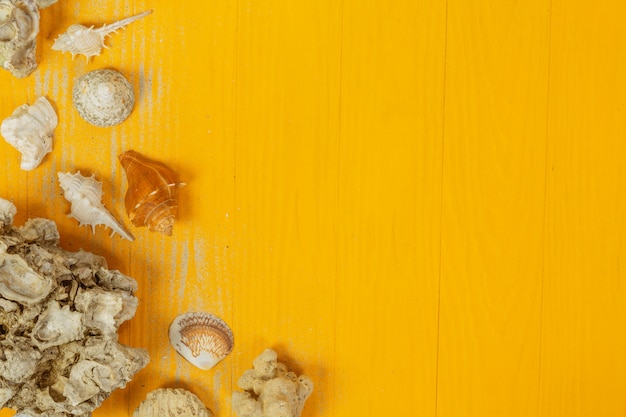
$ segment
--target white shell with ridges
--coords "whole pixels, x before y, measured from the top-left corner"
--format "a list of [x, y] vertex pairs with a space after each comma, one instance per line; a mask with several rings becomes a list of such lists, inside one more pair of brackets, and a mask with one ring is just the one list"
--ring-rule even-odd
[[20, 168], [29, 171], [37, 167], [47, 153], [51, 152], [52, 146], [53, 132], [58, 123], [58, 118], [50, 102], [44, 97], [40, 97], [30, 106], [27, 104], [22, 105], [15, 109], [12, 115], [4, 120], [0, 127], [0, 132], [7, 142], [20, 152], [22, 156]]
[[189, 391], [180, 388], [176, 389], [168, 388], [161, 388], [150, 392], [144, 400], [133, 413], [133, 417], [166, 417], [170, 416], [181, 417], [211, 417], [214, 415], [206, 407], [197, 396]]
[[104, 206], [101, 202], [102, 196], [102, 183], [96, 180], [94, 175], [88, 177], [82, 176], [80, 171], [74, 174], [66, 173], [58, 173], [59, 183], [64, 192], [64, 196], [71, 204], [71, 211], [68, 216], [73, 218], [79, 221], [80, 225], [90, 225], [94, 234], [96, 225], [104, 225], [112, 229], [113, 233], [117, 233], [126, 239], [131, 241], [135, 239], [111, 214]]
[[82, 54], [88, 58], [99, 55], [102, 49], [107, 47], [104, 43], [106, 37], [134, 21], [139, 19], [151, 13], [153, 10], [148, 10], [137, 15], [120, 20], [109, 25], [106, 24], [99, 28], [89, 27], [79, 24], [74, 24], [69, 27], [66, 32], [60, 35], [55, 41], [52, 48], [54, 50], [70, 52], [73, 57], [78, 54]]
[[169, 328], [169, 338], [173, 348], [188, 361], [197, 367], [204, 370], [210, 369], [223, 359], [232, 351], [234, 344], [234, 339], [232, 331], [226, 323], [218, 317], [208, 313], [198, 312], [192, 312], [177, 316]]
[[130, 114], [134, 106], [134, 93], [131, 85], [121, 73], [111, 69], [102, 69], [92, 71], [78, 78], [73, 86], [72, 98], [73, 104], [82, 118], [93, 125], [103, 127], [112, 126], [123, 122]]

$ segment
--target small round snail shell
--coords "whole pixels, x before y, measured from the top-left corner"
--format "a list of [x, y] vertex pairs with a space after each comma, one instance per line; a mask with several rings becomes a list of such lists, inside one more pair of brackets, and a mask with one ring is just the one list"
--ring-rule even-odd
[[91, 124], [102, 127], [111, 126], [121, 123], [130, 115], [134, 105], [134, 95], [132, 87], [123, 75], [117, 71], [110, 69], [101, 69], [92, 71], [78, 78], [75, 83], [72, 96], [73, 103], [81, 117]]

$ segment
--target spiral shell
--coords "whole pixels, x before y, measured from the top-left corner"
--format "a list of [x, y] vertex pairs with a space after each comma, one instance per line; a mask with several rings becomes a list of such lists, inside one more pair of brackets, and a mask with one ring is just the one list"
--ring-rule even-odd
[[206, 370], [210, 369], [223, 359], [232, 351], [234, 344], [234, 339], [232, 331], [226, 323], [218, 317], [208, 313], [198, 312], [192, 312], [177, 316], [171, 325], [169, 331], [170, 342], [176, 351], [192, 364], [201, 369]]
[[159, 232], [171, 236], [178, 208], [178, 196], [180, 188], [186, 184], [180, 182], [176, 173], [162, 163], [153, 161], [130, 149], [119, 156], [120, 161], [126, 173], [128, 181], [128, 188], [125, 198], [126, 209], [132, 224], [138, 227], [147, 226], [150, 231]]
[[131, 85], [120, 72], [110, 69], [102, 69], [92, 71], [78, 78], [74, 85], [72, 95], [73, 104], [82, 118], [93, 125], [103, 127], [112, 126], [123, 122], [130, 114], [134, 106], [134, 93]]
[[112, 229], [112, 234], [117, 233], [126, 239], [131, 241], [135, 239], [111, 214], [104, 206], [101, 202], [102, 194], [102, 183], [96, 180], [94, 175], [88, 177], [82, 176], [80, 171], [74, 174], [66, 173], [58, 173], [59, 183], [64, 192], [64, 196], [71, 204], [71, 211], [68, 216], [78, 220], [80, 225], [90, 225], [94, 234], [96, 225], [103, 225]]
[[52, 148], [52, 144], [53, 132], [58, 123], [58, 118], [52, 106], [45, 97], [40, 97], [30, 106], [26, 104], [20, 106], [14, 111], [12, 115], [3, 121], [0, 127], [0, 131], [5, 140], [15, 148], [22, 154], [21, 165], [21, 169], [29, 171], [37, 167], [47, 153], [51, 152]]
[[152, 9], [137, 15], [120, 20], [109, 25], [106, 24], [98, 28], [89, 27], [79, 24], [74, 24], [69, 27], [66, 32], [60, 35], [55, 41], [52, 48], [54, 50], [71, 52], [73, 58], [76, 54], [84, 54], [88, 61], [90, 57], [99, 55], [102, 49], [106, 47], [104, 42], [106, 37], [134, 21], [139, 19], [151, 13]]

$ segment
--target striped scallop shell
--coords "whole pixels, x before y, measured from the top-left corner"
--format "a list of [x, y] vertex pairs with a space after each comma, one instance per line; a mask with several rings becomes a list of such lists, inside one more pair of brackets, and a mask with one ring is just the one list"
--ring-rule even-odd
[[178, 196], [180, 188], [186, 184], [180, 182], [176, 173], [162, 163], [151, 160], [130, 149], [119, 156], [120, 162], [125, 170], [128, 182], [128, 188], [125, 199], [126, 210], [133, 225], [139, 227], [146, 226], [151, 231], [163, 233], [169, 236], [172, 234], [173, 226], [178, 210]]
[[234, 344], [234, 339], [232, 331], [226, 323], [218, 317], [208, 313], [198, 312], [193, 312], [180, 315], [172, 322], [169, 331], [170, 342], [176, 351], [192, 364], [201, 369], [206, 370], [210, 369], [223, 359], [232, 351]]

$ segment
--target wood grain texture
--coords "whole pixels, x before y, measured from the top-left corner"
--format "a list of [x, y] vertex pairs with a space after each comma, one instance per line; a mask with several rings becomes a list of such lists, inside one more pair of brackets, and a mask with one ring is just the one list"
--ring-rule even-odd
[[626, 383], [626, 340], [623, 330], [626, 326], [624, 278], [624, 210], [626, 206], [624, 162], [626, 158], [624, 115], [624, 101], [626, 85], [623, 75], [626, 63], [623, 51], [626, 39], [621, 23], [626, 15], [623, 4], [608, 2], [599, 7], [591, 7], [583, 2], [554, 1], [553, 8], [550, 84], [550, 99], [546, 249], [546, 275], [544, 295], [544, 323], [542, 335], [541, 412], [547, 415], [586, 416], [590, 415], [621, 416], [626, 412], [626, 404], [620, 390]]
[[548, 92], [549, 3], [545, 1], [492, 3], [476, 1], [450, 1], [448, 7], [448, 41], [446, 65], [445, 116], [443, 178], [442, 262], [438, 403], [438, 416], [472, 416], [495, 415], [520, 416], [537, 415], [541, 344], [541, 321], [545, 208], [546, 135]]
[[[238, 378], [265, 347], [275, 348], [285, 363], [312, 378], [316, 386], [302, 416], [379, 416], [468, 417], [509, 416], [625, 416], [623, 388], [626, 384], [626, 291], [624, 283], [625, 137], [626, 6], [617, 0], [602, 3], [556, 0], [319, 1], [253, 0], [172, 3], [162, 0], [61, 1], [43, 11], [36, 72], [22, 80], [0, 70], [0, 119], [9, 116], [14, 108], [46, 94], [60, 115], [53, 151], [34, 172], [20, 171], [18, 152], [0, 140], [0, 196], [11, 199], [19, 209], [15, 224], [40, 215], [57, 221], [64, 249], [84, 249], [106, 256], [110, 266], [138, 279], [140, 304], [136, 316], [120, 329], [121, 342], [148, 349], [152, 360], [124, 390], [116, 391], [94, 416], [129, 416], [150, 390], [161, 387], [184, 387], [196, 393], [218, 416], [234, 416], [229, 400]], [[180, 213], [171, 238], [131, 226], [123, 206], [126, 178], [116, 156], [131, 148], [172, 167], [186, 184], [180, 195]], [[137, 105], [127, 122], [111, 128], [94, 128], [81, 119], [71, 105], [72, 81], [89, 70], [115, 67], [128, 77], [137, 95]], [[199, 371], [175, 353], [167, 341], [168, 326], [177, 314], [202, 310], [217, 314], [232, 326], [236, 338], [234, 352], [211, 371]], [[105, 205], [130, 228], [137, 240], [127, 242], [99, 227], [95, 234], [65, 216], [70, 209], [57, 184], [56, 172], [79, 170], [103, 181]], [[147, 9], [155, 12], [107, 39], [110, 48], [91, 61], [50, 50], [53, 40], [73, 22], [100, 25]]]
[[445, 2], [431, 2], [427, 4], [362, 2], [345, 0], [343, 10], [342, 85], [341, 92], [341, 135], [339, 139], [338, 242], [335, 378], [338, 398], [334, 415], [409, 415], [434, 416], [436, 404], [437, 329], [441, 206], [441, 182], [445, 32]]

